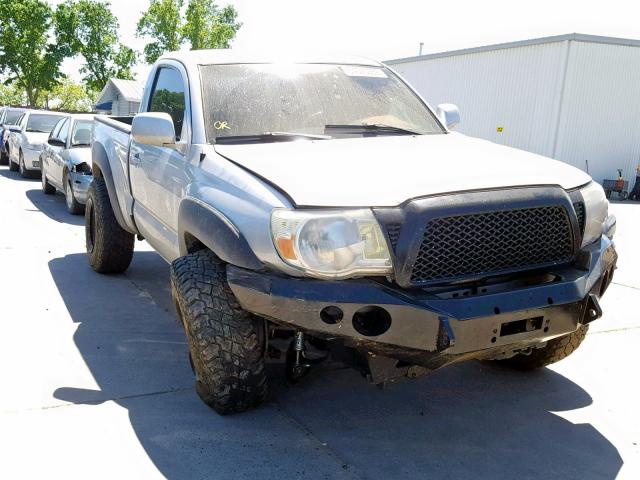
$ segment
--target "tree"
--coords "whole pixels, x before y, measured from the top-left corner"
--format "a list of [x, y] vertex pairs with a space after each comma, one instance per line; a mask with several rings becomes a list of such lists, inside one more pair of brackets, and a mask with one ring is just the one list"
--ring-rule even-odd
[[0, 81], [0, 105], [20, 105], [24, 103], [24, 91], [13, 84], [6, 85]]
[[88, 88], [99, 91], [103, 89], [109, 79], [113, 77], [127, 79], [133, 79], [132, 68], [136, 63], [137, 55], [132, 49], [118, 42], [118, 21], [111, 11], [109, 3], [99, 0], [67, 0], [58, 6], [55, 15], [55, 28], [59, 46], [67, 56], [81, 55], [85, 61], [81, 69], [84, 81]]
[[233, 6], [227, 6], [221, 9], [216, 4], [214, 0], [191, 0], [186, 11], [186, 22], [182, 29], [183, 38], [190, 42], [192, 50], [220, 48], [228, 48], [231, 41], [235, 36], [242, 24], [237, 21], [237, 12]]
[[40, 106], [47, 108], [52, 108], [64, 110], [80, 111], [89, 112], [93, 110], [93, 106], [95, 99], [95, 95], [92, 95], [93, 91], [87, 89], [81, 84], [76, 83], [67, 78], [44, 95], [46, 102]]
[[164, 52], [178, 50], [185, 41], [189, 42], [192, 50], [211, 48], [227, 48], [241, 26], [237, 19], [237, 12], [232, 5], [220, 9], [214, 0], [190, 0], [186, 9], [185, 19], [181, 15], [184, 0], [151, 0], [150, 8], [141, 16], [137, 26], [137, 35], [150, 37], [156, 40], [147, 44], [144, 49], [145, 60], [149, 63], [155, 62]]
[[145, 60], [149, 63], [153, 63], [166, 51], [174, 51], [179, 49], [182, 42], [180, 31], [182, 22], [180, 11], [183, 4], [183, 0], [152, 0], [148, 9], [138, 21], [136, 33], [139, 36], [147, 36], [156, 40], [147, 44], [144, 49]]
[[7, 75], [6, 85], [11, 83], [25, 91], [28, 103], [33, 105], [37, 104], [41, 94], [44, 90], [53, 88], [61, 77], [60, 66], [64, 57], [63, 51], [54, 44], [49, 41], [52, 28], [52, 8], [42, 0], [6, 0], [0, 2], [0, 72]]

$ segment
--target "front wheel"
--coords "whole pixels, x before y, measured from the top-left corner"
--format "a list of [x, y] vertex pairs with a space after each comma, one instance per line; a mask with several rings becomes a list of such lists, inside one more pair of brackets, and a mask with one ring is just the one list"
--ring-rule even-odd
[[89, 188], [85, 212], [85, 230], [87, 254], [90, 266], [98, 273], [121, 273], [127, 269], [133, 257], [134, 245], [134, 235], [126, 231], [118, 224], [111, 206], [105, 181], [100, 177], [94, 178]]
[[226, 265], [208, 250], [202, 250], [175, 260], [171, 266], [171, 281], [172, 293], [178, 314], [186, 332], [192, 364], [196, 377], [196, 390], [202, 400], [219, 414], [239, 413], [260, 405], [267, 398], [267, 380], [265, 368], [266, 335], [264, 321], [243, 310], [238, 303], [226, 280]]
[[13, 172], [18, 171], [18, 165], [14, 162], [12, 161], [10, 152], [8, 152], [9, 160], [9, 170]]
[[73, 191], [72, 181], [70, 176], [67, 176], [65, 183], [65, 197], [67, 209], [70, 214], [75, 215], [81, 215], [84, 211], [84, 206], [78, 202], [75, 198]]
[[520, 370], [531, 370], [541, 368], [564, 359], [574, 352], [580, 345], [585, 337], [589, 327], [588, 325], [582, 325], [574, 332], [570, 334], [550, 340], [545, 347], [541, 348], [535, 349], [528, 355], [522, 354], [518, 354], [513, 357], [498, 361], [503, 365]]
[[44, 168], [44, 164], [42, 164], [41, 183], [43, 192], [48, 195], [53, 195], [56, 191], [55, 187], [52, 186], [47, 179]]
[[25, 179], [30, 177], [30, 173], [27, 169], [24, 160], [24, 155], [21, 149], [19, 152], [19, 172], [21, 177]]

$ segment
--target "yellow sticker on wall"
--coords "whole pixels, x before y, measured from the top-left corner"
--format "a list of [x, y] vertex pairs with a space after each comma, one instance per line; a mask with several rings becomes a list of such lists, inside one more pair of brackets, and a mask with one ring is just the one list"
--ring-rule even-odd
[[496, 129], [496, 130], [498, 133], [502, 133], [504, 128], [502, 126], [498, 126]]

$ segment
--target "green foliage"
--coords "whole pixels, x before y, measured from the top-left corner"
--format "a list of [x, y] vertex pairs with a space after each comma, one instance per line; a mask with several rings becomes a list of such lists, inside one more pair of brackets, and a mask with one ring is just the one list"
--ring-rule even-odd
[[45, 95], [46, 101], [40, 106], [48, 108], [86, 112], [92, 111], [96, 95], [94, 91], [88, 91], [83, 85], [76, 83], [69, 79], [66, 79]]
[[6, 84], [12, 83], [25, 91], [28, 103], [36, 105], [43, 91], [54, 87], [62, 76], [60, 72], [60, 66], [64, 57], [64, 51], [55, 44], [50, 43], [53, 12], [48, 3], [40, 0], [17, 0], [7, 1], [0, 1], [0, 72], [7, 76]]
[[111, 77], [127, 79], [133, 79], [132, 69], [137, 59], [136, 53], [130, 48], [118, 42], [118, 21], [111, 11], [109, 3], [101, 0], [67, 0], [59, 5], [55, 13], [55, 29], [59, 47], [63, 50], [66, 56], [74, 56], [81, 55], [85, 61], [81, 71], [84, 81], [88, 88], [100, 91]]
[[6, 85], [0, 82], [0, 105], [21, 105], [25, 102], [25, 97], [24, 90], [19, 88], [13, 84]]
[[180, 11], [183, 4], [183, 0], [151, 0], [150, 6], [138, 21], [136, 32], [138, 36], [146, 36], [155, 39], [146, 45], [144, 49], [145, 60], [149, 63], [153, 63], [166, 51], [174, 51], [179, 49], [182, 42], [180, 31], [182, 21]]
[[192, 50], [215, 48], [228, 48], [242, 24], [237, 21], [237, 12], [232, 5], [220, 9], [214, 0], [190, 0], [186, 9], [185, 18], [180, 15], [184, 0], [151, 0], [150, 6], [140, 19], [137, 26], [137, 35], [149, 37], [155, 39], [146, 45], [144, 50], [145, 60], [149, 63], [155, 62], [164, 52], [178, 50], [185, 40], [190, 44]]
[[192, 50], [220, 48], [228, 48], [231, 41], [235, 36], [242, 24], [237, 21], [237, 12], [233, 6], [227, 6], [221, 9], [216, 4], [214, 0], [191, 0], [186, 11], [186, 21], [182, 29], [183, 38], [190, 42]]

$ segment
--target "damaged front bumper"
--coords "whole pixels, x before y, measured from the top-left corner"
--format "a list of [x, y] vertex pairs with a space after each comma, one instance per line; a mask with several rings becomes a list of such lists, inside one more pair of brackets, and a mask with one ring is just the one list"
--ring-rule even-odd
[[572, 266], [510, 278], [475, 286], [403, 290], [388, 283], [367, 279], [332, 281], [293, 278], [229, 266], [227, 270], [228, 283], [244, 309], [284, 325], [333, 339], [380, 354], [435, 368], [451, 362], [473, 358], [498, 358], [539, 345], [553, 338], [573, 332], [580, 326], [601, 317], [598, 301], [611, 281], [617, 260], [617, 255], [612, 241], [603, 234], [600, 240], [584, 248]]

